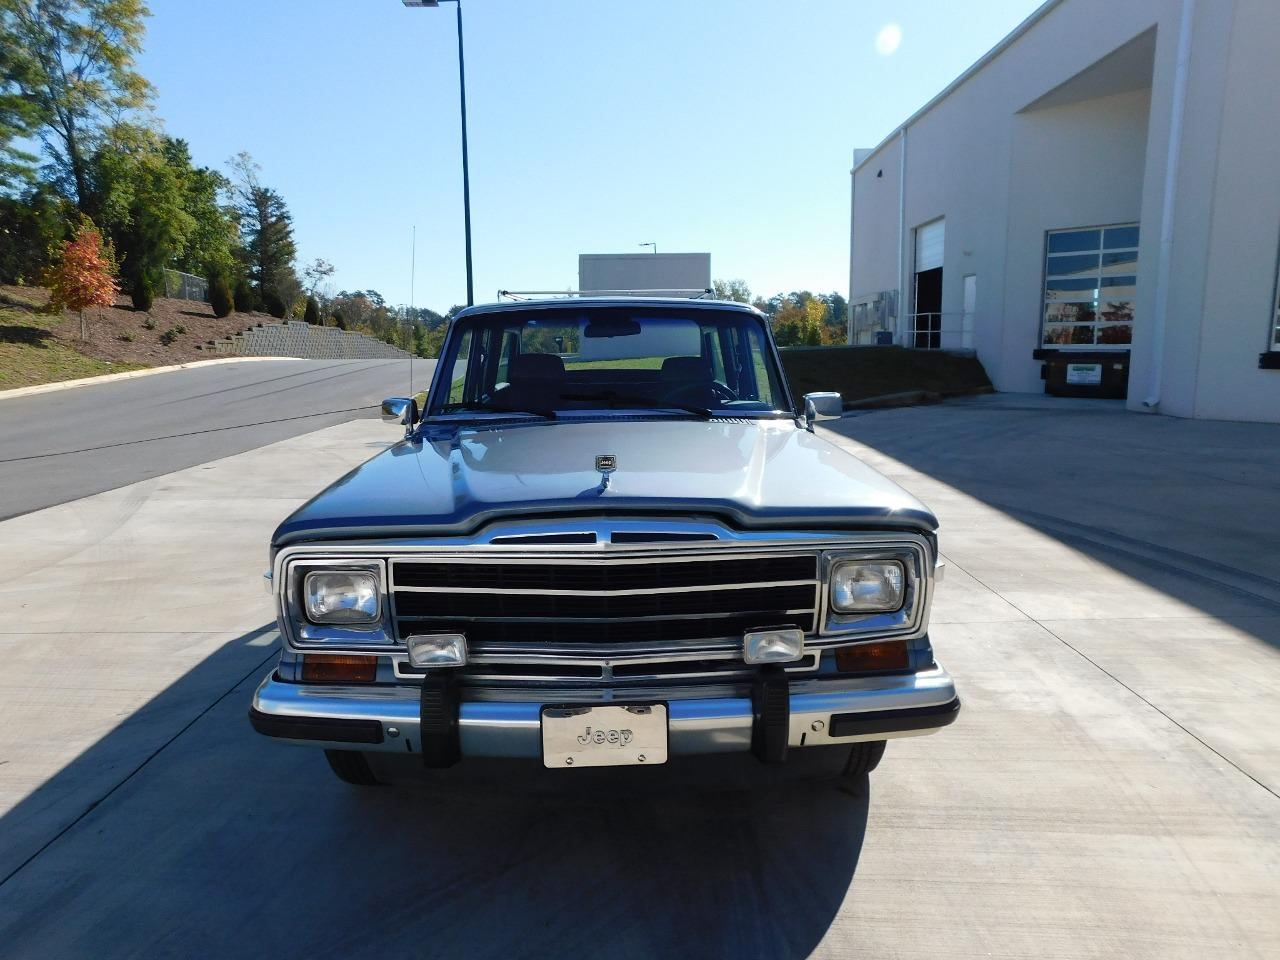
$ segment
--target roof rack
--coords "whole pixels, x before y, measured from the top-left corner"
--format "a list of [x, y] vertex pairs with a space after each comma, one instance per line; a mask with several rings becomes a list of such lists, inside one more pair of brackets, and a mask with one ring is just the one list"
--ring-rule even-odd
[[655, 297], [662, 296], [675, 298], [684, 297], [691, 299], [701, 299], [714, 294], [713, 288], [663, 288], [661, 289], [628, 289], [577, 291], [559, 290], [548, 291], [544, 290], [516, 291], [501, 289], [497, 291], [498, 299], [525, 300], [540, 297], [570, 298], [575, 297], [610, 296], [644, 296]]

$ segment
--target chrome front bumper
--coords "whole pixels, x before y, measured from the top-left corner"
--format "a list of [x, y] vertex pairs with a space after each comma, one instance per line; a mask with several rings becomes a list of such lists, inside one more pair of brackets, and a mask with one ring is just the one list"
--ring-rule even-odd
[[[788, 746], [794, 748], [925, 735], [953, 722], [960, 708], [954, 684], [948, 672], [936, 666], [914, 674], [853, 679], [805, 680], [789, 683]], [[421, 752], [421, 692], [416, 686], [377, 686], [299, 684], [279, 681], [273, 673], [257, 688], [249, 717], [258, 732], [301, 745], [414, 754]], [[750, 697], [674, 698], [658, 697], [669, 706], [669, 754], [749, 752], [760, 713]], [[458, 709], [457, 726], [461, 756], [541, 758], [541, 709], [559, 702], [552, 693], [545, 701], [464, 700]], [[614, 692], [617, 702], [644, 701], [644, 690]]]

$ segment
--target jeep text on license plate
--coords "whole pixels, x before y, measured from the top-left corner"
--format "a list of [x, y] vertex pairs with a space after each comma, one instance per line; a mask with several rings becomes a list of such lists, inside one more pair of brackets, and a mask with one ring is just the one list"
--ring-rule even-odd
[[667, 761], [667, 706], [660, 704], [648, 705], [614, 705], [543, 708], [541, 718], [544, 765], [549, 768], [661, 764]]

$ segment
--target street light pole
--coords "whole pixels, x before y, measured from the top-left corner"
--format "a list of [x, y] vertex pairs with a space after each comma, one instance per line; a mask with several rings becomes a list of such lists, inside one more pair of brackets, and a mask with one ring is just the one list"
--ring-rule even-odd
[[474, 305], [470, 207], [469, 194], [469, 176], [465, 80], [462, 8], [461, 0], [453, 0], [456, 4], [456, 16], [458, 39], [458, 57], [460, 84], [461, 136], [464, 200], [464, 223], [467, 299], [467, 306]]
[[463, 173], [464, 231], [467, 296], [467, 306], [474, 305], [474, 296], [470, 205], [469, 196], [469, 174], [463, 32], [462, 0], [401, 0], [406, 7], [438, 7], [440, 2], [452, 2], [456, 4], [456, 14], [460, 95], [462, 168]]

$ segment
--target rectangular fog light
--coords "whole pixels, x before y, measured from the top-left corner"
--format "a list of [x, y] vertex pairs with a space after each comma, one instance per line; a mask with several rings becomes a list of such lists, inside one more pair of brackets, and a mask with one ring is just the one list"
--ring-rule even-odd
[[746, 662], [754, 664], [788, 662], [799, 660], [803, 653], [804, 635], [802, 630], [795, 628], [776, 628], [753, 631], [743, 634], [743, 657]]
[[430, 634], [410, 635], [405, 641], [410, 665], [420, 668], [447, 667], [463, 667], [467, 661], [467, 646], [465, 636], [461, 634], [449, 634]]

